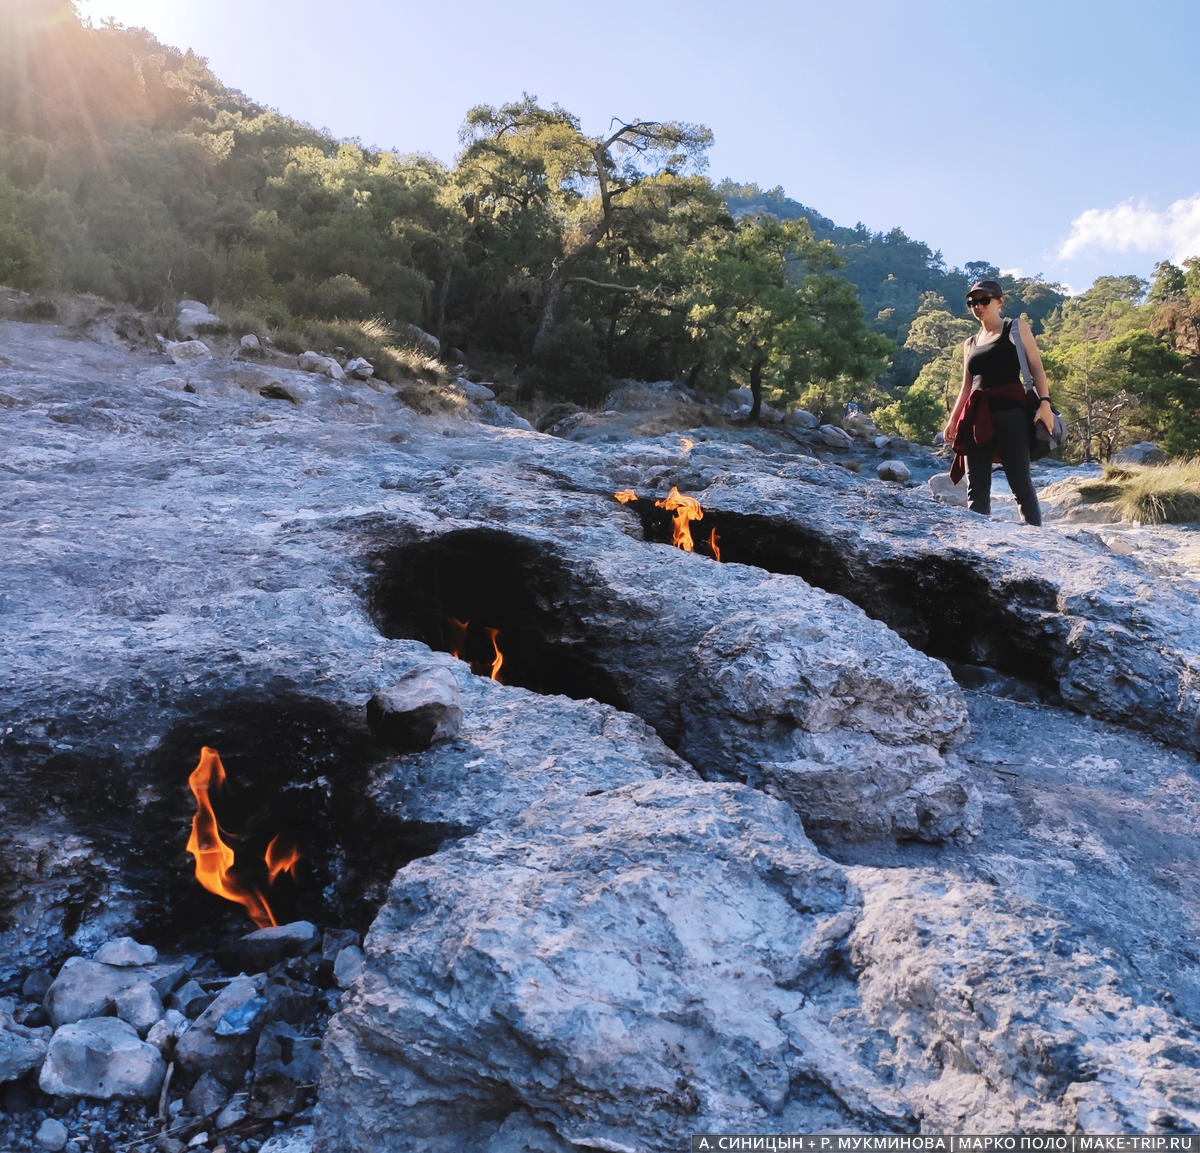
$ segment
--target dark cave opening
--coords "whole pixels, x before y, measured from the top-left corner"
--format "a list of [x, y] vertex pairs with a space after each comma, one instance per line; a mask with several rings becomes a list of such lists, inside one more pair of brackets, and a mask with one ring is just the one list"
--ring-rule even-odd
[[[236, 850], [235, 876], [263, 894], [278, 924], [301, 919], [323, 926], [366, 931], [398, 867], [434, 851], [452, 832], [401, 821], [379, 813], [367, 798], [367, 777], [382, 755], [362, 719], [325, 701], [267, 687], [257, 692], [206, 701], [177, 725], [131, 770], [156, 799], [135, 816], [140, 844], [128, 867], [129, 886], [149, 899], [142, 935], [148, 943], [166, 946], [252, 931], [256, 926], [241, 905], [205, 890], [195, 876], [195, 861], [185, 847], [196, 805], [187, 782], [204, 745], [217, 750], [227, 775], [226, 786], [212, 796], [223, 839]], [[267, 846], [277, 835], [295, 845], [300, 855], [295, 868], [269, 883], [265, 858]]]
[[[1057, 694], [1057, 661], [1062, 638], [1049, 625], [1032, 627], [1028, 619], [1043, 613], [1052, 619], [1056, 613], [1056, 593], [1050, 584], [1036, 580], [1012, 582], [996, 590], [973, 566], [969, 553], [895, 558], [877, 561], [793, 523], [765, 515], [738, 514], [705, 508], [703, 519], [691, 525], [697, 551], [712, 556], [714, 540], [722, 563], [742, 563], [775, 573], [799, 576], [811, 585], [847, 599], [894, 630], [913, 647], [948, 664], [960, 680], [975, 682], [988, 671], [1040, 686]], [[638, 515], [646, 542], [672, 545], [672, 515], [649, 500], [636, 500], [626, 505]]]
[[544, 542], [483, 528], [454, 531], [432, 539], [395, 546], [377, 558], [368, 608], [384, 636], [420, 641], [437, 651], [454, 653], [467, 661], [475, 672], [489, 676], [499, 651], [502, 657], [498, 680], [543, 694], [561, 694], [577, 699], [592, 698], [624, 709], [629, 707], [613, 678], [596, 662], [581, 609], [595, 596]]

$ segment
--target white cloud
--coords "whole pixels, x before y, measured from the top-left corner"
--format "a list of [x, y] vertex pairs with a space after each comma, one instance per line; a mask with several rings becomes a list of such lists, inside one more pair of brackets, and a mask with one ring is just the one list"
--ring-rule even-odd
[[1143, 203], [1126, 202], [1112, 208], [1087, 210], [1072, 222], [1070, 234], [1059, 249], [1059, 257], [1067, 260], [1090, 250], [1125, 252], [1135, 250], [1178, 263], [1189, 257], [1200, 256], [1200, 192], [1192, 197], [1178, 200], [1161, 212]]

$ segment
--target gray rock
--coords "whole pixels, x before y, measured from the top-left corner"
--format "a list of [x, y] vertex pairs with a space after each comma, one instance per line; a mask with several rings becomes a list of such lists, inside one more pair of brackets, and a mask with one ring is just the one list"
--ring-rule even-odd
[[314, 1153], [314, 1130], [312, 1126], [302, 1125], [274, 1135], [267, 1139], [260, 1148], [260, 1153]]
[[230, 1094], [229, 1089], [208, 1072], [201, 1074], [184, 1098], [188, 1112], [194, 1117], [203, 1118], [213, 1117], [223, 1109], [229, 1100]]
[[822, 442], [832, 448], [843, 450], [850, 450], [854, 444], [853, 437], [843, 429], [830, 425], [820, 425], [819, 432]]
[[428, 747], [435, 742], [450, 739], [457, 733], [462, 722], [462, 693], [454, 676], [446, 670], [435, 666], [427, 669], [417, 669], [403, 680], [376, 692], [367, 705], [367, 721], [379, 742], [395, 749], [416, 751]]
[[30, 1028], [16, 1023], [9, 1013], [0, 1011], [0, 1084], [18, 1079], [31, 1070], [38, 1068], [43, 1061], [52, 1032], [49, 1028]]
[[900, 483], [906, 483], [912, 478], [911, 470], [900, 460], [885, 460], [877, 466], [877, 474], [882, 480]]
[[339, 951], [334, 962], [334, 976], [337, 983], [343, 989], [348, 987], [361, 975], [364, 965], [364, 955], [362, 949], [356, 946], [348, 946]]
[[[181, 1067], [194, 1076], [207, 1072], [232, 1089], [239, 1086], [251, 1064], [258, 1036], [266, 1022], [265, 1015], [260, 1011], [254, 1011], [256, 1000], [261, 1000], [259, 983], [247, 977], [235, 977], [217, 996], [212, 1003], [179, 1039], [176, 1046], [176, 1059]], [[230, 1021], [235, 1022], [232, 1029], [227, 1027]]]
[[347, 375], [361, 380], [367, 380], [374, 376], [374, 367], [369, 361], [362, 357], [356, 357], [347, 362], [344, 368]]
[[191, 300], [183, 300], [179, 302], [177, 316], [177, 327], [181, 334], [190, 337], [195, 336], [200, 329], [222, 326], [220, 318], [211, 312], [208, 306], [199, 301]]
[[177, 342], [168, 340], [157, 334], [156, 338], [164, 354], [168, 356], [174, 364], [185, 364], [202, 361], [211, 360], [213, 355], [208, 346], [202, 341], [195, 339]]
[[141, 981], [133, 985], [122, 989], [114, 995], [112, 1003], [117, 1016], [135, 1027], [140, 1036], [145, 1037], [152, 1026], [162, 1019], [164, 1010], [162, 998], [149, 981]]
[[173, 1009], [167, 1009], [162, 1018], [150, 1027], [145, 1037], [146, 1041], [165, 1053], [173, 1047], [174, 1043], [190, 1026], [190, 1020], [177, 1010]]
[[211, 995], [194, 979], [190, 979], [171, 993], [167, 999], [167, 1004], [187, 1017], [192, 1018], [198, 1016], [212, 999]]
[[1112, 463], [1121, 464], [1128, 464], [1151, 465], [1165, 463], [1167, 458], [1163, 450], [1151, 442], [1139, 442], [1139, 443], [1121, 450], [1113, 454], [1111, 459]]
[[459, 377], [456, 381], [458, 389], [471, 401], [490, 401], [495, 399], [495, 392], [486, 384], [473, 382], [465, 377]]
[[289, 957], [301, 956], [319, 946], [320, 935], [315, 925], [307, 921], [297, 921], [253, 931], [241, 937], [231, 951], [252, 971], [264, 970]]
[[967, 483], [965, 477], [961, 478], [957, 484], [951, 480], [950, 473], [937, 473], [928, 480], [928, 487], [931, 494], [934, 498], [944, 503], [964, 508], [967, 504]]
[[318, 1139], [321, 1147], [455, 1150], [486, 1120], [521, 1107], [575, 1145], [652, 1151], [678, 1148], [677, 1132], [800, 1126], [905, 1123], [904, 1109], [885, 1085], [866, 1071], [805, 993], [832, 977], [859, 899], [839, 868], [816, 854], [791, 810], [750, 788], [666, 778], [571, 803], [536, 806], [509, 832], [484, 832], [402, 870], [365, 943], [369, 965], [327, 1032]]
[[39, 1077], [39, 1085], [44, 1092], [56, 1096], [100, 1098], [147, 1099], [157, 1094], [166, 1073], [166, 1065], [158, 1049], [141, 1041], [132, 1025], [113, 1017], [102, 1017], [67, 1024], [56, 1030], [51, 1040]]
[[155, 964], [159, 958], [155, 947], [140, 944], [130, 937], [121, 937], [105, 943], [93, 956], [93, 960], [109, 965], [120, 967], [142, 966]]
[[136, 986], [146, 983], [160, 998], [170, 992], [184, 976], [185, 966], [178, 963], [162, 963], [151, 965], [118, 967], [76, 957], [66, 961], [46, 995], [45, 1005], [52, 1024], [56, 1027], [69, 1023], [114, 1012], [118, 1001]]
[[38, 1147], [52, 1153], [57, 1153], [66, 1147], [69, 1136], [69, 1132], [66, 1126], [56, 1118], [46, 1118], [41, 1124], [35, 1134], [34, 1139]]
[[798, 408], [788, 409], [785, 415], [785, 425], [790, 428], [809, 431], [819, 428], [820, 424], [819, 418], [806, 410]]
[[298, 355], [297, 364], [300, 370], [326, 376], [336, 381], [343, 381], [346, 375], [341, 365], [334, 359], [309, 350]]
[[406, 330], [417, 345], [436, 357], [441, 355], [441, 343], [437, 338], [413, 324], [407, 324]]
[[248, 333], [243, 335], [240, 339], [239, 346], [243, 353], [255, 354], [262, 351], [262, 345], [257, 335], [252, 333]]

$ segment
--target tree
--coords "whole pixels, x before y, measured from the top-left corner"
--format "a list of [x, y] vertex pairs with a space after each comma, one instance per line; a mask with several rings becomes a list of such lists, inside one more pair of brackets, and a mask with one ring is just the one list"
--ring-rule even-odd
[[731, 229], [711, 235], [688, 254], [688, 286], [683, 294], [688, 322], [699, 356], [691, 378], [705, 377], [711, 386], [727, 375], [749, 387], [753, 399], [750, 420], [757, 420], [767, 387], [785, 399], [798, 399], [806, 392], [830, 405], [845, 391], [869, 380], [882, 365], [888, 346], [885, 340], [867, 331], [851, 284], [825, 271], [838, 260], [831, 245], [816, 242], [806, 220], [783, 222], [768, 216], [741, 217]]
[[659, 121], [612, 122], [608, 134], [585, 136], [576, 118], [558, 106], [544, 109], [528, 94], [521, 101], [496, 108], [482, 105], [469, 111], [461, 136], [466, 146], [458, 164], [460, 182], [465, 192], [468, 217], [479, 225], [481, 241], [487, 232], [500, 232], [511, 240], [523, 236], [530, 242], [516, 266], [537, 271], [541, 280], [532, 352], [544, 345], [556, 322], [562, 294], [571, 283], [586, 282], [590, 288], [627, 293], [635, 287], [619, 277], [606, 282], [578, 271], [587, 258], [602, 249], [610, 251], [609, 269], [627, 244], [626, 232], [633, 217], [624, 205], [632, 191], [654, 175], [677, 175], [690, 166], [703, 166], [703, 153], [711, 142], [711, 131], [699, 125]]

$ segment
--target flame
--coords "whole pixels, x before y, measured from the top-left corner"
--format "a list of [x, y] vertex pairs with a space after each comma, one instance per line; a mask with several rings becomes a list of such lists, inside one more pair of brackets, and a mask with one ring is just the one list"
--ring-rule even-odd
[[469, 622], [461, 621], [450, 616], [449, 620], [451, 635], [448, 650], [453, 657], [464, 660], [463, 653], [465, 649], [466, 633]]
[[232, 873], [235, 856], [233, 849], [222, 840], [219, 826], [209, 796], [210, 792], [222, 790], [226, 782], [225, 771], [217, 750], [204, 746], [201, 751], [199, 763], [189, 777], [189, 785], [197, 803], [197, 811], [193, 819], [187, 850], [196, 860], [196, 879], [210, 892], [242, 905], [259, 928], [274, 926], [276, 921], [268, 905], [257, 889], [244, 883]]
[[495, 681], [499, 681], [498, 673], [503, 663], [503, 656], [498, 644], [499, 629], [485, 627], [485, 631], [491, 641], [495, 655], [490, 670], [490, 678]]
[[268, 869], [268, 883], [273, 884], [281, 873], [287, 872], [295, 876], [294, 870], [301, 856], [297, 847], [289, 840], [284, 839], [283, 834], [277, 834], [270, 842], [267, 847], [264, 859]]
[[715, 560], [720, 561], [721, 557], [719, 546], [719, 538], [715, 527], [711, 532], [708, 543], [711, 552]]
[[673, 486], [665, 499], [655, 502], [656, 506], [675, 512], [673, 524], [673, 545], [686, 551], [694, 551], [694, 543], [691, 535], [690, 524], [692, 520], [699, 520], [703, 518], [703, 511], [698, 501], [694, 498], [679, 494], [677, 487]]
[[625, 489], [615, 493], [614, 496], [617, 501], [624, 504], [637, 500], [636, 492], [632, 489]]

